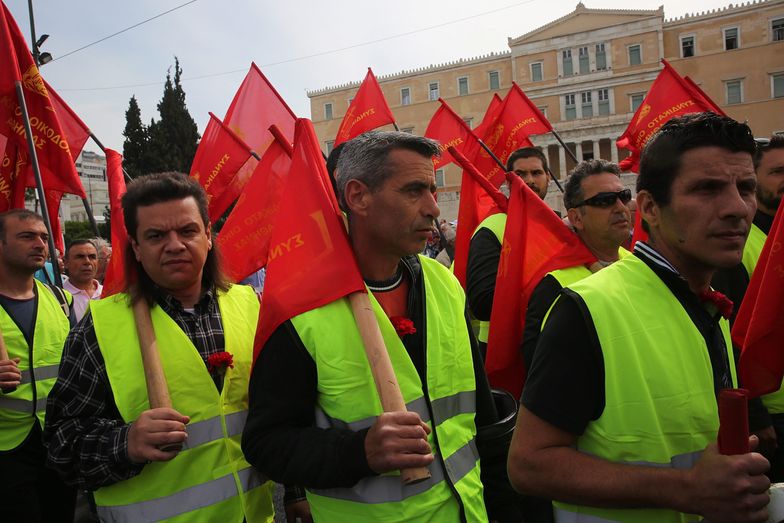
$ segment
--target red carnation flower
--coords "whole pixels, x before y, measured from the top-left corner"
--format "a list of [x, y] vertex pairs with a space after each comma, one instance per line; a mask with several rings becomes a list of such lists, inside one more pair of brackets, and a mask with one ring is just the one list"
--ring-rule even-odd
[[733, 302], [722, 293], [714, 290], [709, 290], [701, 293], [699, 296], [700, 301], [704, 303], [707, 302], [715, 306], [723, 318], [729, 319], [733, 311]]
[[416, 333], [416, 329], [412, 320], [401, 316], [396, 316], [389, 318], [398, 335], [401, 339], [404, 335], [412, 334]]
[[227, 368], [233, 368], [233, 357], [231, 353], [224, 351], [210, 355], [207, 360], [209, 372], [212, 373], [215, 371], [221, 371], [225, 372]]

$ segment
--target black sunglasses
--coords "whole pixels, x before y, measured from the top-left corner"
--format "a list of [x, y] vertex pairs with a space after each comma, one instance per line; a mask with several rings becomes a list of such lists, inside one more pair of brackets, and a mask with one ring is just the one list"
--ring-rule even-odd
[[605, 208], [610, 207], [615, 204], [619, 198], [623, 204], [627, 204], [632, 199], [631, 190], [629, 189], [624, 189], [617, 192], [601, 192], [590, 198], [588, 198], [579, 203], [575, 204], [574, 207], [578, 207], [586, 205], [594, 207]]

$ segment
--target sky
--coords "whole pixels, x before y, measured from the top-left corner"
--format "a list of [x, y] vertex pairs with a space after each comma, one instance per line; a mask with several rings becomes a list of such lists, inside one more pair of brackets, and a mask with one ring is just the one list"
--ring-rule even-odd
[[[235, 0], [33, 0], [36, 35], [49, 34], [40, 51], [51, 53], [55, 60], [41, 67], [41, 74], [106, 146], [122, 152], [125, 112], [132, 94], [138, 99], [144, 123], [158, 118], [157, 105], [161, 97], [166, 74], [177, 55], [181, 65], [187, 108], [202, 132], [212, 111], [221, 119], [253, 60], [299, 117], [310, 117], [309, 91], [363, 79], [368, 66], [379, 76], [454, 60], [508, 50], [507, 37], [517, 37], [574, 11], [576, 0], [396, 0], [392, 3], [367, 0], [335, 0], [327, 3], [308, 0], [269, 1]], [[727, 6], [729, 0], [696, 0], [665, 4], [665, 19]], [[29, 44], [30, 30], [27, 0], [4, 0]], [[585, 0], [587, 8], [628, 9], [629, 1], [607, 0]], [[81, 48], [171, 9], [169, 13], [86, 48]], [[657, 9], [662, 0], [636, 0], [633, 9]], [[84, 149], [98, 151], [90, 140]]]

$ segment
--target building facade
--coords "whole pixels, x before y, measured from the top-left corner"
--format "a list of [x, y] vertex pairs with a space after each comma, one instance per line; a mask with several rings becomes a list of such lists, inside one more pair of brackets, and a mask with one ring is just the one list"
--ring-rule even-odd
[[[479, 124], [494, 93], [504, 96], [514, 80], [542, 111], [578, 160], [601, 158], [617, 162], [628, 154], [615, 146], [663, 65], [659, 62], [663, 57], [683, 76], [689, 75], [731, 118], [748, 122], [757, 136], [769, 136], [775, 132], [784, 132], [784, 0], [760, 0], [666, 20], [663, 6], [656, 10], [590, 9], [579, 3], [574, 11], [528, 33], [508, 40], [508, 51], [378, 77], [379, 83], [401, 130], [422, 135], [442, 96], [471, 127]], [[356, 82], [309, 92], [312, 119], [325, 153], [329, 152], [342, 118], [360, 83]], [[443, 215], [450, 220], [456, 217], [461, 171], [452, 164], [436, 174]], [[535, 145], [546, 151], [553, 174], [562, 180], [576, 164], [551, 134], [530, 137]], [[559, 193], [551, 190], [547, 200], [555, 208], [561, 208]]]
[[[90, 151], [82, 151], [76, 160], [75, 165], [94, 216], [97, 222], [104, 222], [103, 212], [110, 204], [106, 174], [106, 157]], [[60, 213], [61, 221], [88, 221], [88, 216], [81, 198], [75, 195], [65, 194], [61, 202]]]

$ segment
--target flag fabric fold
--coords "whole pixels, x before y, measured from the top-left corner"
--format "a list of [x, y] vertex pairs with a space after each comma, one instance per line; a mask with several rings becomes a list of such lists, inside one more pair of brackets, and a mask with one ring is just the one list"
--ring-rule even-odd
[[466, 276], [468, 253], [471, 239], [475, 230], [482, 221], [489, 216], [501, 212], [506, 212], [508, 204], [507, 197], [491, 184], [462, 153], [451, 146], [448, 151], [463, 169], [457, 227], [455, 242], [455, 253], [453, 265], [453, 271], [456, 277], [463, 287], [466, 288]]
[[124, 221], [124, 216], [122, 210], [121, 200], [126, 191], [126, 185], [122, 168], [122, 156], [114, 150], [106, 149], [107, 176], [110, 204], [111, 238], [112, 254], [107, 267], [101, 297], [104, 298], [123, 291], [126, 286], [124, 268], [125, 252], [130, 247]]
[[198, 181], [208, 195], [210, 221], [214, 222], [218, 220], [225, 211], [228, 206], [216, 205], [222, 203], [225, 199], [219, 198], [232, 183], [239, 170], [243, 167], [251, 156], [251, 149], [229, 127], [223, 124], [213, 113], [209, 113], [210, 119], [199, 144], [191, 166], [190, 176]]
[[395, 118], [371, 69], [369, 67], [367, 74], [350, 104], [338, 130], [333, 146], [336, 146], [361, 134], [384, 125], [395, 123]]
[[21, 84], [37, 157], [40, 166], [44, 188], [55, 192], [76, 194], [82, 198], [86, 196], [74, 164], [70, 144], [58, 118], [56, 106], [34, 62], [19, 28], [4, 3], [0, 3], [0, 132], [9, 142], [17, 147], [17, 157], [23, 159], [26, 164], [30, 163], [25, 126], [16, 90], [17, 83]]
[[673, 117], [691, 113], [711, 111], [724, 116], [724, 112], [692, 81], [681, 77], [677, 72], [666, 60], [662, 59], [664, 67], [652, 84], [648, 93], [634, 115], [627, 128], [617, 141], [617, 146], [629, 150], [632, 154], [620, 162], [620, 167], [625, 171], [639, 172], [639, 163], [642, 150], [647, 141], [656, 133], [663, 124]]
[[354, 292], [367, 292], [350, 244], [342, 216], [330, 191], [330, 183], [317, 138], [311, 122], [300, 118], [296, 123], [294, 146], [289, 173], [283, 188], [280, 203], [269, 239], [268, 255], [265, 263], [267, 271], [254, 353], [254, 361], [269, 336], [283, 322], [301, 313], [317, 308]]
[[521, 350], [521, 344], [527, 305], [534, 288], [548, 272], [562, 268], [593, 263], [597, 260], [575, 233], [569, 230], [552, 210], [517, 176], [509, 174], [510, 194], [506, 224], [496, 281], [486, 359], [486, 371], [491, 385], [508, 390], [516, 397], [520, 397], [526, 373]]
[[237, 201], [236, 205], [228, 217], [216, 240], [221, 249], [226, 273], [233, 281], [240, 281], [261, 268], [267, 261], [270, 236], [281, 201], [281, 193], [285, 185], [291, 164], [291, 146], [276, 139], [268, 148]]
[[732, 341], [742, 349], [739, 364], [740, 381], [743, 387], [749, 390], [751, 398], [777, 391], [781, 387], [784, 374], [784, 352], [781, 347], [784, 336], [784, 322], [781, 317], [784, 306], [784, 217], [784, 205], [779, 205], [774, 221], [739, 309], [732, 330]]
[[436, 169], [441, 168], [455, 161], [448, 149], [452, 146], [468, 158], [473, 158], [480, 147], [478, 138], [465, 122], [443, 99], [439, 98], [440, 105], [432, 117], [425, 132], [425, 136], [439, 142], [440, 156], [432, 160]]
[[[528, 98], [519, 86], [513, 82], [512, 86], [498, 109], [493, 122], [489, 125], [480, 138], [502, 163], [506, 162], [511, 153], [522, 147], [532, 147], [533, 143], [529, 139], [530, 135], [543, 134], [552, 131], [552, 126], [537, 107]], [[498, 186], [503, 182], [505, 170], [484, 150], [479, 150], [477, 155], [473, 162], [480, 172], [486, 173], [487, 177]]]

